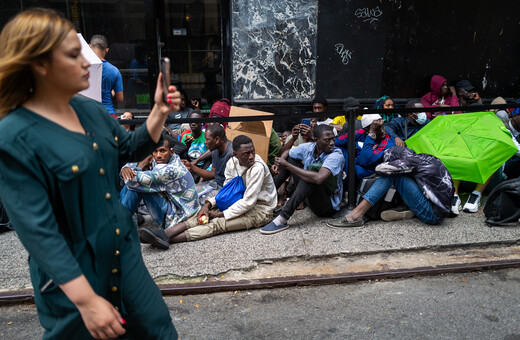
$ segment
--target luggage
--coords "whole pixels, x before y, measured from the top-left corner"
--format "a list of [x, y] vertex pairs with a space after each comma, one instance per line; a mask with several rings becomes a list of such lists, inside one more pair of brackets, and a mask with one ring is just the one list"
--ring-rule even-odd
[[518, 224], [520, 217], [520, 178], [515, 178], [517, 179], [506, 180], [495, 187], [489, 195], [483, 210], [486, 217], [485, 223], [489, 226], [496, 226], [509, 225], [512, 223]]
[[[367, 217], [371, 220], [381, 220], [381, 213], [386, 210], [391, 209], [405, 205], [396, 189], [393, 185], [388, 191], [386, 195], [365, 213], [365, 217]], [[374, 174], [373, 175], [363, 178], [359, 184], [357, 193], [356, 206], [362, 201], [364, 195], [378, 179], [380, 175]]]

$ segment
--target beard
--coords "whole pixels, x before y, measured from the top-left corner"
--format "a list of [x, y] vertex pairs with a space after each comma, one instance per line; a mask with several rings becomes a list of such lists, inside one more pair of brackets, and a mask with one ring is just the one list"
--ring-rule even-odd
[[379, 131], [376, 132], [377, 138], [377, 140], [381, 141], [382, 140], [385, 138], [386, 134], [386, 130], [384, 125], [382, 125], [379, 130]]

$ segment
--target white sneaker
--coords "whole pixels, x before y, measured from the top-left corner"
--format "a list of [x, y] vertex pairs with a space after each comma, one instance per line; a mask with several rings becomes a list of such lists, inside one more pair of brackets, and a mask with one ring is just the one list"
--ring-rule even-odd
[[460, 212], [461, 206], [461, 201], [459, 196], [458, 195], [454, 195], [452, 203], [451, 212], [452, 215], [454, 216], [458, 216]]
[[480, 204], [481, 195], [479, 192], [477, 195], [476, 191], [472, 192], [464, 206], [463, 209], [464, 212], [474, 213], [478, 211]]

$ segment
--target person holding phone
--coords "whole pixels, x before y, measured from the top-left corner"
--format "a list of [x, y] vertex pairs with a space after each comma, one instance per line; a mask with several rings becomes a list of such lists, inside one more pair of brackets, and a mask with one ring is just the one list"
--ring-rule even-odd
[[[290, 149], [294, 146], [297, 146], [303, 143], [312, 142], [313, 138], [311, 124], [312, 126], [311, 119], [307, 119], [303, 118], [301, 123], [297, 124], [292, 128], [291, 133], [288, 137], [286, 137], [285, 142], [281, 147], [280, 152], [279, 150], [279, 155], [283, 154], [283, 152]], [[309, 111], [305, 114], [313, 113]]]
[[0, 169], [0, 197], [22, 243], [30, 255], [29, 265], [38, 315], [44, 330], [43, 339], [108, 339], [123, 336], [134, 339], [176, 339], [177, 335], [168, 310], [159, 290], [145, 267], [140, 251], [139, 238], [130, 213], [120, 204], [117, 186], [118, 161], [141, 160], [151, 153], [158, 143], [166, 117], [180, 102], [180, 94], [171, 86], [166, 104], [163, 100], [162, 75], [158, 77], [153, 107], [146, 122], [132, 133], [127, 132], [118, 122], [110, 117], [101, 103], [74, 95], [89, 86], [89, 63], [81, 53], [81, 45], [72, 23], [51, 9], [32, 9], [18, 14], [7, 23], [0, 34]]

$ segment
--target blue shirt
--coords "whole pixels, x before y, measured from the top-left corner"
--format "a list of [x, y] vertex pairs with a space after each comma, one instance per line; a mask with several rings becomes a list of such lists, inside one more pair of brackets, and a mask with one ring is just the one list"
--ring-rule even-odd
[[102, 103], [105, 107], [109, 113], [116, 114], [113, 104], [111, 91], [119, 92], [123, 91], [123, 86], [122, 77], [118, 69], [107, 61], [102, 59], [102, 67], [103, 65], [102, 74], [102, 86], [101, 93]]
[[339, 210], [343, 191], [343, 184], [342, 175], [345, 161], [342, 152], [339, 148], [335, 147], [331, 153], [322, 153], [316, 158], [314, 154], [316, 143], [303, 143], [296, 147], [293, 147], [289, 152], [289, 156], [294, 159], [302, 161], [304, 166], [303, 169], [307, 170], [308, 164], [318, 163], [322, 163], [322, 166], [330, 170], [333, 176], [339, 175], [337, 178], [337, 188], [334, 193], [330, 197], [331, 202], [334, 210]]

